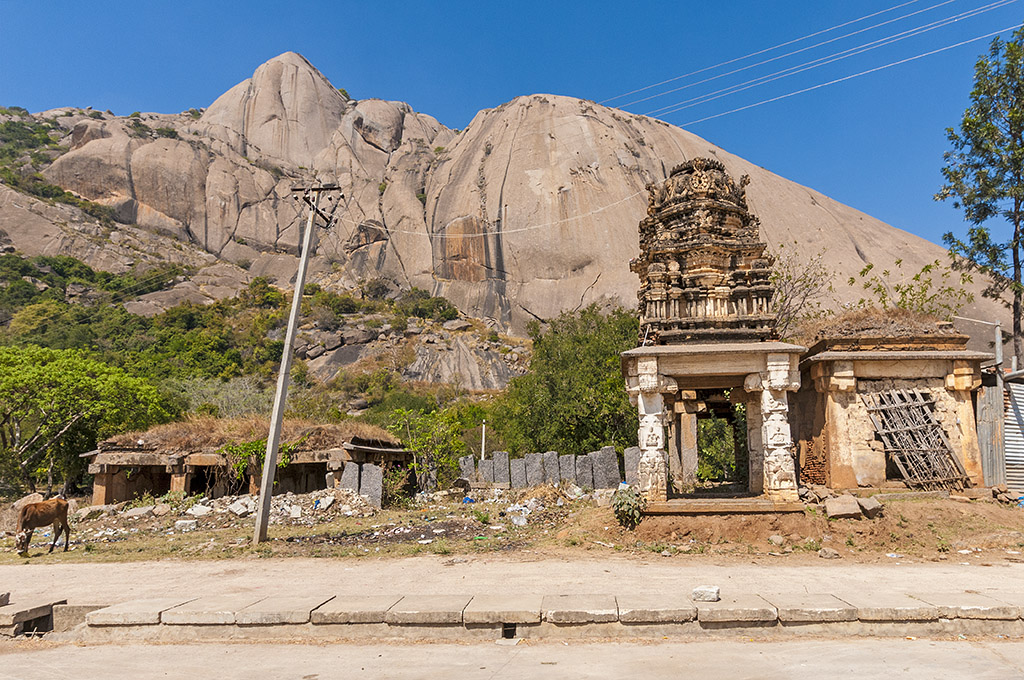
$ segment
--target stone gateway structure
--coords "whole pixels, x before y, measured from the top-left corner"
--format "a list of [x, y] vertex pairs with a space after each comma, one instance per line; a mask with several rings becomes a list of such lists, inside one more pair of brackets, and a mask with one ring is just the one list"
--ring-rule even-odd
[[788, 417], [788, 393], [800, 389], [799, 356], [805, 348], [772, 340], [770, 261], [759, 235], [757, 218], [749, 212], [745, 198], [746, 176], [735, 182], [717, 160], [697, 158], [676, 167], [662, 186], [650, 186], [648, 216], [639, 224], [641, 254], [631, 262], [631, 269], [639, 275], [639, 347], [622, 354], [622, 368], [630, 398], [638, 406], [640, 421], [638, 436], [642, 451], [637, 470], [638, 487], [650, 501], [666, 501], [670, 483], [677, 488], [693, 485], [697, 464], [697, 413], [706, 407], [706, 393], [728, 390], [730, 402], [747, 404], [749, 491], [780, 501], [797, 501], [795, 453]]
[[[663, 185], [650, 185], [648, 215], [639, 223], [640, 254], [630, 265], [640, 278], [638, 347], [622, 353], [622, 371], [629, 395], [639, 412], [637, 486], [650, 502], [666, 502], [670, 490], [680, 492], [694, 486], [698, 461], [697, 418], [702, 413], [732, 414], [734, 404], [745, 404], [748, 493], [765, 497], [757, 507], [770, 511], [796, 509], [800, 482], [839, 488], [891, 487], [960, 489], [984, 483], [973, 394], [981, 384], [981, 367], [992, 355], [966, 350], [967, 338], [950, 331], [951, 323], [920, 319], [890, 324], [881, 336], [871, 332], [888, 311], [866, 309], [860, 322], [848, 315], [811, 349], [777, 341], [773, 332], [771, 262], [745, 198], [746, 176], [735, 183], [719, 161], [698, 157], [674, 168]], [[670, 504], [655, 511], [673, 512], [680, 508]]]

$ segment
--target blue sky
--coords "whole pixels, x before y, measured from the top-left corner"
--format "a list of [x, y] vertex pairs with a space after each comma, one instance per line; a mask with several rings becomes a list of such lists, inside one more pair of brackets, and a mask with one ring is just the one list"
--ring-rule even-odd
[[[975, 60], [986, 50], [991, 37], [826, 87], [701, 122], [694, 121], [905, 59], [1020, 24], [1024, 17], [1024, 0], [778, 0], [715, 2], [539, 2], [274, 2], [62, 2], [0, 0], [0, 105], [20, 105], [34, 111], [66, 105], [91, 106], [124, 115], [136, 110], [170, 112], [206, 106], [268, 59], [288, 49], [303, 54], [331, 80], [357, 98], [377, 97], [405, 101], [451, 127], [464, 127], [478, 109], [496, 106], [521, 94], [556, 93], [599, 101], [819, 32], [818, 36], [608, 103], [615, 106], [686, 84], [687, 89], [624, 107], [639, 114], [749, 81], [959, 16], [959, 20], [853, 56], [686, 109], [657, 115], [764, 167], [911, 232], [938, 242], [945, 230], [963, 231], [962, 217], [949, 206], [931, 200], [940, 185], [946, 127], [956, 125], [967, 104]], [[811, 49], [699, 85], [696, 81], [807, 47]]]

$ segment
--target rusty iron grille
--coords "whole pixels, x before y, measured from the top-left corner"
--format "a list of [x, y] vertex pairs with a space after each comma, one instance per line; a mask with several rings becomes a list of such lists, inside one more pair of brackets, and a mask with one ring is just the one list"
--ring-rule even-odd
[[935, 399], [929, 392], [916, 390], [893, 390], [861, 395], [876, 431], [883, 443], [886, 455], [896, 466], [908, 486], [929, 490], [942, 489], [962, 489], [969, 485], [967, 474], [961, 463], [954, 454], [946, 434], [934, 416]]

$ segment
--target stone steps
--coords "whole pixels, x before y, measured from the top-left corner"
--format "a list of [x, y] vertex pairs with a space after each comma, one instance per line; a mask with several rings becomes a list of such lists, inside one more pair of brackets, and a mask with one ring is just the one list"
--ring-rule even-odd
[[189, 596], [129, 601], [85, 613], [84, 622], [65, 636], [84, 641], [144, 640], [161, 641], [237, 639], [420, 639], [575, 638], [696, 638], [720, 635], [789, 636], [875, 636], [1024, 635], [1024, 593], [1001, 593], [998, 597], [971, 593], [904, 593], [736, 594], [715, 602], [693, 602], [686, 595], [650, 594], [541, 595], [537, 594], [341, 596], [328, 592], [297, 596], [224, 595], [195, 598]]

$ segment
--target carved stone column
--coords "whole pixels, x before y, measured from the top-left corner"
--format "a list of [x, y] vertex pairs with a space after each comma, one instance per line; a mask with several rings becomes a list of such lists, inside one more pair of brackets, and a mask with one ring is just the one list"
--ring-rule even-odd
[[[753, 394], [759, 393], [757, 414], [748, 412], [748, 418], [759, 416], [760, 424], [760, 455], [751, 448], [751, 489], [757, 488], [753, 476], [759, 462], [762, 469], [763, 493], [777, 500], [798, 500], [795, 457], [795, 449], [788, 418], [788, 391], [796, 391], [800, 385], [799, 374], [791, 364], [791, 356], [782, 354], [768, 354], [765, 372], [747, 375], [743, 389]], [[756, 464], [754, 458], [760, 459]]]
[[639, 492], [650, 502], [667, 501], [668, 481], [668, 463], [665, 448], [665, 426], [670, 415], [665, 406], [665, 394], [673, 394], [678, 391], [675, 381], [659, 374], [657, 357], [642, 357], [637, 360], [637, 374], [635, 383], [631, 378], [627, 387], [631, 401], [637, 406], [639, 415], [638, 444], [642, 451], [638, 465], [637, 484]]

